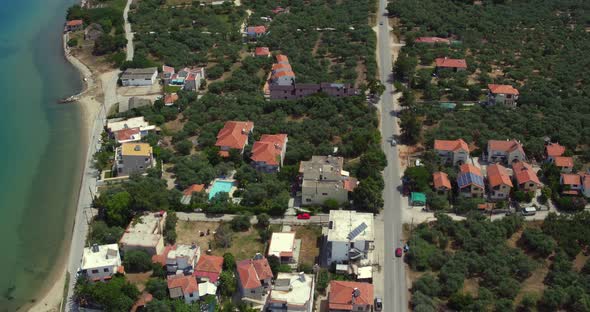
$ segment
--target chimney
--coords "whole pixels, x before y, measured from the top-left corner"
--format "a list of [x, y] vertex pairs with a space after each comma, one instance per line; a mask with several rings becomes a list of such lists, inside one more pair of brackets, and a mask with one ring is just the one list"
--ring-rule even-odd
[[352, 295], [352, 300], [351, 300], [353, 305], [355, 304], [356, 300], [356, 298], [360, 296], [360, 291], [359, 289], [355, 287], [353, 290]]

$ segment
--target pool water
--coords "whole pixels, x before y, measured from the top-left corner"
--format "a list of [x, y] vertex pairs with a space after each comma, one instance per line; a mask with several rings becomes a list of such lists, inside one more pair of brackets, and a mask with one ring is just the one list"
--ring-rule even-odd
[[216, 194], [221, 192], [225, 192], [229, 194], [233, 186], [233, 182], [227, 181], [219, 181], [219, 180], [214, 182], [211, 189], [209, 193], [209, 200], [210, 200], [215, 197]]

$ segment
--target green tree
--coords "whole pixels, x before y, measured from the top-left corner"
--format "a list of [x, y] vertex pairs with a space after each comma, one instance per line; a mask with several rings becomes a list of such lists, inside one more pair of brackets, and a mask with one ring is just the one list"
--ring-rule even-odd
[[163, 300], [168, 297], [167, 291], [168, 289], [167, 282], [164, 280], [156, 278], [150, 278], [146, 284], [146, 288], [149, 293], [153, 295], [153, 297], [154, 297], [160, 300]]
[[230, 253], [224, 253], [223, 258], [223, 270], [231, 271], [235, 270], [236, 266], [236, 264], [235, 257]]
[[248, 214], [239, 214], [241, 215], [236, 215], [230, 222], [232, 230], [239, 232], [247, 231], [251, 226], [251, 216]]
[[121, 237], [124, 231], [123, 228], [116, 226], [110, 227], [103, 221], [98, 220], [91, 223], [89, 235], [88, 240], [90, 244], [97, 244], [101, 245], [117, 243]]
[[225, 270], [221, 272], [219, 279], [219, 285], [221, 296], [230, 297], [235, 293], [236, 293], [237, 288], [236, 279], [231, 271], [230, 271]]
[[132, 250], [125, 253], [123, 261], [123, 264], [127, 272], [134, 273], [145, 272], [151, 270], [151, 258], [145, 251], [139, 250]]
[[369, 178], [364, 180], [356, 187], [352, 193], [352, 198], [355, 206], [363, 210], [373, 212], [378, 212], [383, 206], [382, 185], [373, 179]]

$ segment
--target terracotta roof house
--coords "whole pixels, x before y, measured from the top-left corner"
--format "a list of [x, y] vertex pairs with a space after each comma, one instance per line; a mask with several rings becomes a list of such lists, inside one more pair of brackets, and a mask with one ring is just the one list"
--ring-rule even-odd
[[573, 195], [578, 195], [580, 191], [582, 191], [583, 187], [582, 180], [582, 176], [578, 174], [564, 173], [562, 173], [560, 177], [560, 183], [563, 187], [563, 189], [562, 194]]
[[549, 162], [553, 162], [555, 157], [562, 156], [565, 152], [566, 148], [563, 146], [557, 143], [550, 143], [545, 146], [545, 148], [546, 160]]
[[247, 121], [229, 121], [225, 123], [223, 128], [218, 132], [217, 139], [215, 146], [219, 146], [220, 150], [219, 154], [223, 157], [228, 157], [230, 149], [235, 149], [240, 151], [240, 153], [243, 153], [244, 148], [248, 143], [248, 136], [252, 131], [254, 127], [254, 123]]
[[189, 205], [191, 202], [193, 193], [199, 193], [204, 191], [205, 185], [203, 184], [193, 184], [183, 191], [183, 195], [181, 198], [181, 203], [185, 205]]
[[558, 157], [554, 157], [554, 162], [555, 166], [559, 168], [562, 173], [570, 173], [573, 171], [574, 163], [573, 157], [556, 156]]
[[506, 168], [499, 164], [492, 164], [487, 167], [487, 171], [489, 188], [489, 193], [490, 199], [495, 200], [501, 200], [508, 199], [511, 189], [513, 186], [510, 176]]
[[283, 54], [280, 54], [276, 55], [276, 62], [279, 63], [287, 63], [288, 65], [289, 61], [289, 60], [287, 56]]
[[277, 63], [273, 64], [271, 69], [273, 74], [273, 75], [277, 73], [285, 71], [289, 71], [292, 72], [292, 68], [290, 64], [288, 63]]
[[435, 140], [434, 144], [434, 148], [442, 162], [447, 163], [454, 165], [460, 165], [466, 163], [469, 157], [469, 149], [468, 145], [465, 141], [461, 139], [455, 140]]
[[255, 56], [258, 57], [270, 57], [271, 54], [269, 48], [267, 47], [256, 47], [255, 50]]
[[493, 163], [496, 162], [501, 162], [505, 164], [509, 164], [518, 161], [524, 161], [526, 157], [524, 150], [520, 142], [514, 140], [488, 140], [488, 147], [487, 151], [488, 161]]
[[464, 164], [460, 166], [460, 172], [457, 178], [457, 182], [460, 190], [460, 194], [464, 197], [483, 197], [484, 191], [485, 189], [483, 177], [480, 169], [470, 164]]
[[435, 37], [419, 37], [414, 40], [415, 43], [420, 43], [435, 44], [439, 43], [444, 44], [450, 44], [450, 40], [445, 38]]
[[193, 274], [200, 281], [208, 281], [212, 283], [216, 284], [219, 278], [219, 276], [222, 270], [223, 261], [223, 257], [218, 256], [206, 255], [201, 255], [198, 261]]
[[136, 128], [127, 128], [114, 132], [113, 134], [117, 143], [121, 143], [136, 142], [141, 140], [141, 131], [139, 127], [134, 127]]
[[451, 69], [455, 71], [459, 71], [466, 70], [467, 68], [467, 64], [465, 60], [466, 59], [455, 59], [444, 57], [446, 58], [437, 58], [435, 59], [436, 67], [437, 70], [442, 69]]
[[199, 290], [200, 286], [194, 276], [177, 275], [173, 275], [168, 277], [167, 281], [170, 297], [172, 299], [183, 298], [185, 303], [190, 304], [199, 300], [200, 296]]
[[272, 74], [270, 80], [272, 85], [285, 86], [292, 86], [295, 82], [295, 73], [291, 70], [283, 70], [285, 71], [280, 71]]
[[251, 260], [249, 259], [238, 262], [237, 267], [237, 271], [239, 279], [238, 285], [242, 298], [247, 298], [257, 300], [262, 300], [267, 293], [271, 286], [273, 275], [267, 260], [265, 257], [260, 259]]
[[519, 95], [519, 91], [511, 85], [507, 85], [489, 84], [488, 87], [489, 91], [488, 96], [488, 104], [492, 105], [499, 104], [509, 106], [515, 106]]
[[373, 290], [373, 285], [368, 283], [345, 281], [336, 281], [332, 280], [329, 285], [328, 304], [328, 311], [332, 312], [349, 311], [371, 311], [372, 309], [374, 299]]
[[77, 20], [70, 20], [66, 22], [65, 29], [67, 31], [75, 31], [79, 30], [83, 28], [83, 20], [79, 19], [75, 19]]
[[261, 36], [265, 34], [266, 32], [266, 27], [264, 26], [248, 26], [246, 29], [246, 35], [252, 38], [256, 38]]
[[253, 166], [258, 170], [270, 173], [279, 171], [281, 166], [283, 165], [283, 161], [285, 156], [288, 139], [286, 134], [265, 135], [267, 134], [261, 136], [260, 140], [255, 142], [252, 148], [252, 153], [251, 158], [253, 162]]
[[513, 173], [519, 189], [528, 192], [535, 191], [541, 187], [541, 183], [536, 173], [530, 164], [520, 161], [518, 161], [512, 164]]
[[447, 174], [444, 172], [434, 172], [433, 174], [433, 178], [434, 190], [440, 194], [443, 194], [450, 190], [451, 190], [452, 186]]
[[164, 105], [167, 106], [171, 106], [175, 104], [175, 103], [179, 98], [178, 94], [176, 93], [172, 93], [170, 94], [166, 94], [164, 97]]

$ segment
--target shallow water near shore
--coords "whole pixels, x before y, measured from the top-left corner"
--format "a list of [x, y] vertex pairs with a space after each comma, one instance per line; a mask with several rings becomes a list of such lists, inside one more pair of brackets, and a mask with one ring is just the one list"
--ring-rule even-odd
[[75, 104], [57, 104], [58, 99], [77, 93], [82, 87], [79, 74], [64, 58], [61, 43], [61, 36], [66, 8], [76, 2], [72, 0], [22, 0], [18, 1], [4, 1], [0, 10], [0, 83], [0, 160], [0, 242], [3, 247], [0, 257], [0, 311], [22, 311], [33, 302], [41, 299], [41, 292], [50, 287], [56, 274], [67, 257], [66, 251], [71, 234], [85, 148], [82, 139], [84, 135], [79, 107]]

